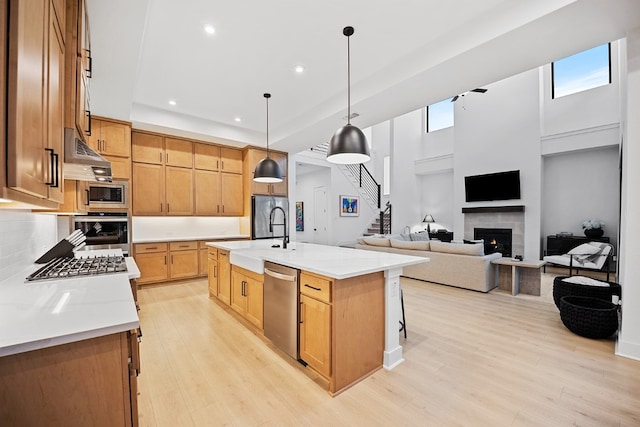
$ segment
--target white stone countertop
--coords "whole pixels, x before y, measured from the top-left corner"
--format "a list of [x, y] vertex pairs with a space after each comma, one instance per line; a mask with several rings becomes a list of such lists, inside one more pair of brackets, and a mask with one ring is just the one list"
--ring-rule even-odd
[[[25, 278], [43, 266], [39, 264], [26, 265], [21, 271], [0, 282], [0, 357], [135, 329], [139, 327], [139, 320], [129, 281], [140, 276], [140, 272], [132, 257], [126, 257], [127, 272], [84, 277], [26, 282]], [[85, 251], [80, 255], [100, 254], [101, 251]]]
[[248, 235], [238, 234], [236, 235], [218, 235], [210, 236], [212, 235], [194, 237], [192, 236], [187, 237], [183, 236], [160, 237], [156, 238], [133, 239], [131, 243], [146, 243], [163, 242], [186, 241], [205, 241], [214, 240], [237, 239], [248, 239], [251, 237]]
[[343, 279], [429, 261], [429, 258], [404, 255], [391, 253], [295, 242], [289, 243], [288, 249], [272, 248], [273, 244], [282, 244], [282, 239], [267, 239], [261, 240], [214, 242], [207, 242], [206, 245], [230, 251], [230, 263], [263, 275], [263, 262], [268, 261], [311, 272], [338, 279]]

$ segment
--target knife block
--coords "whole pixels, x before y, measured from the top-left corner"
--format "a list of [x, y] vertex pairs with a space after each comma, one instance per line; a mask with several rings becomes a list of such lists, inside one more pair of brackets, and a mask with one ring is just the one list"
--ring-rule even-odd
[[64, 257], [74, 257], [73, 250], [75, 246], [65, 239], [60, 240], [57, 244], [35, 261], [35, 263], [40, 264], [44, 264], [50, 261], [55, 258]]

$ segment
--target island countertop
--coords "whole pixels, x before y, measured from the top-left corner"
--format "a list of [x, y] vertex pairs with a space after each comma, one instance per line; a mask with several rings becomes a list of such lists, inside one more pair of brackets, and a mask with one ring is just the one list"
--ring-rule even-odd
[[344, 279], [429, 261], [429, 258], [390, 253], [314, 244], [292, 242], [287, 249], [277, 248], [272, 248], [272, 244], [282, 244], [282, 240], [262, 240], [211, 242], [205, 243], [209, 246], [230, 251], [230, 263], [262, 275], [264, 260], [338, 279]]
[[125, 331], [139, 328], [139, 320], [129, 281], [140, 276], [140, 272], [133, 258], [126, 257], [127, 272], [94, 276], [55, 280], [45, 280], [26, 283], [24, 278], [43, 266], [34, 264], [27, 265], [18, 273], [0, 282], [0, 357]]

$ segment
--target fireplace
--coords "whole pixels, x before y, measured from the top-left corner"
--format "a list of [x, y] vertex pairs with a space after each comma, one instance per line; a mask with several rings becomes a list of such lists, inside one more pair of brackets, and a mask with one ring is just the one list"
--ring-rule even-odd
[[474, 228], [474, 240], [484, 239], [485, 254], [488, 254], [496, 252], [500, 252], [505, 257], [512, 257], [512, 230], [507, 228]]

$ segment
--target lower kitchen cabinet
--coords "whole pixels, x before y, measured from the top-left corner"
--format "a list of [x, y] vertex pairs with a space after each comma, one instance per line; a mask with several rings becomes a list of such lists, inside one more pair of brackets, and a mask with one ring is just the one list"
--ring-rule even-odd
[[251, 323], [260, 329], [263, 329], [263, 276], [258, 274], [236, 266], [232, 266], [231, 277], [231, 300], [230, 304], [233, 309], [244, 317]]
[[166, 281], [169, 277], [169, 273], [167, 255], [168, 247], [167, 243], [150, 243], [146, 244], [134, 244], [134, 259], [140, 271], [140, 278], [137, 279], [138, 284], [142, 284]]
[[183, 242], [171, 242], [169, 245], [169, 258], [170, 262], [169, 269], [169, 275], [170, 279], [181, 279], [195, 277], [199, 275], [199, 262], [198, 241], [185, 241]]
[[66, 426], [75, 425], [138, 426], [137, 376], [140, 372], [139, 344], [137, 329], [7, 356], [0, 358], [0, 419], [5, 426]]
[[300, 309], [299, 332], [299, 357], [320, 374], [327, 378], [331, 375], [331, 290], [332, 284], [331, 280], [303, 272], [300, 276]]
[[218, 250], [215, 248], [208, 248], [207, 254], [208, 270], [208, 279], [209, 297], [218, 297]]
[[230, 262], [229, 251], [220, 249], [218, 251], [218, 297], [224, 304], [230, 305], [231, 301], [231, 266]]
[[[206, 246], [206, 242], [202, 241], [199, 244], [199, 264], [198, 271], [199, 269], [198, 275], [203, 277], [208, 275], [208, 247]], [[216, 257], [217, 260], [217, 254]]]

